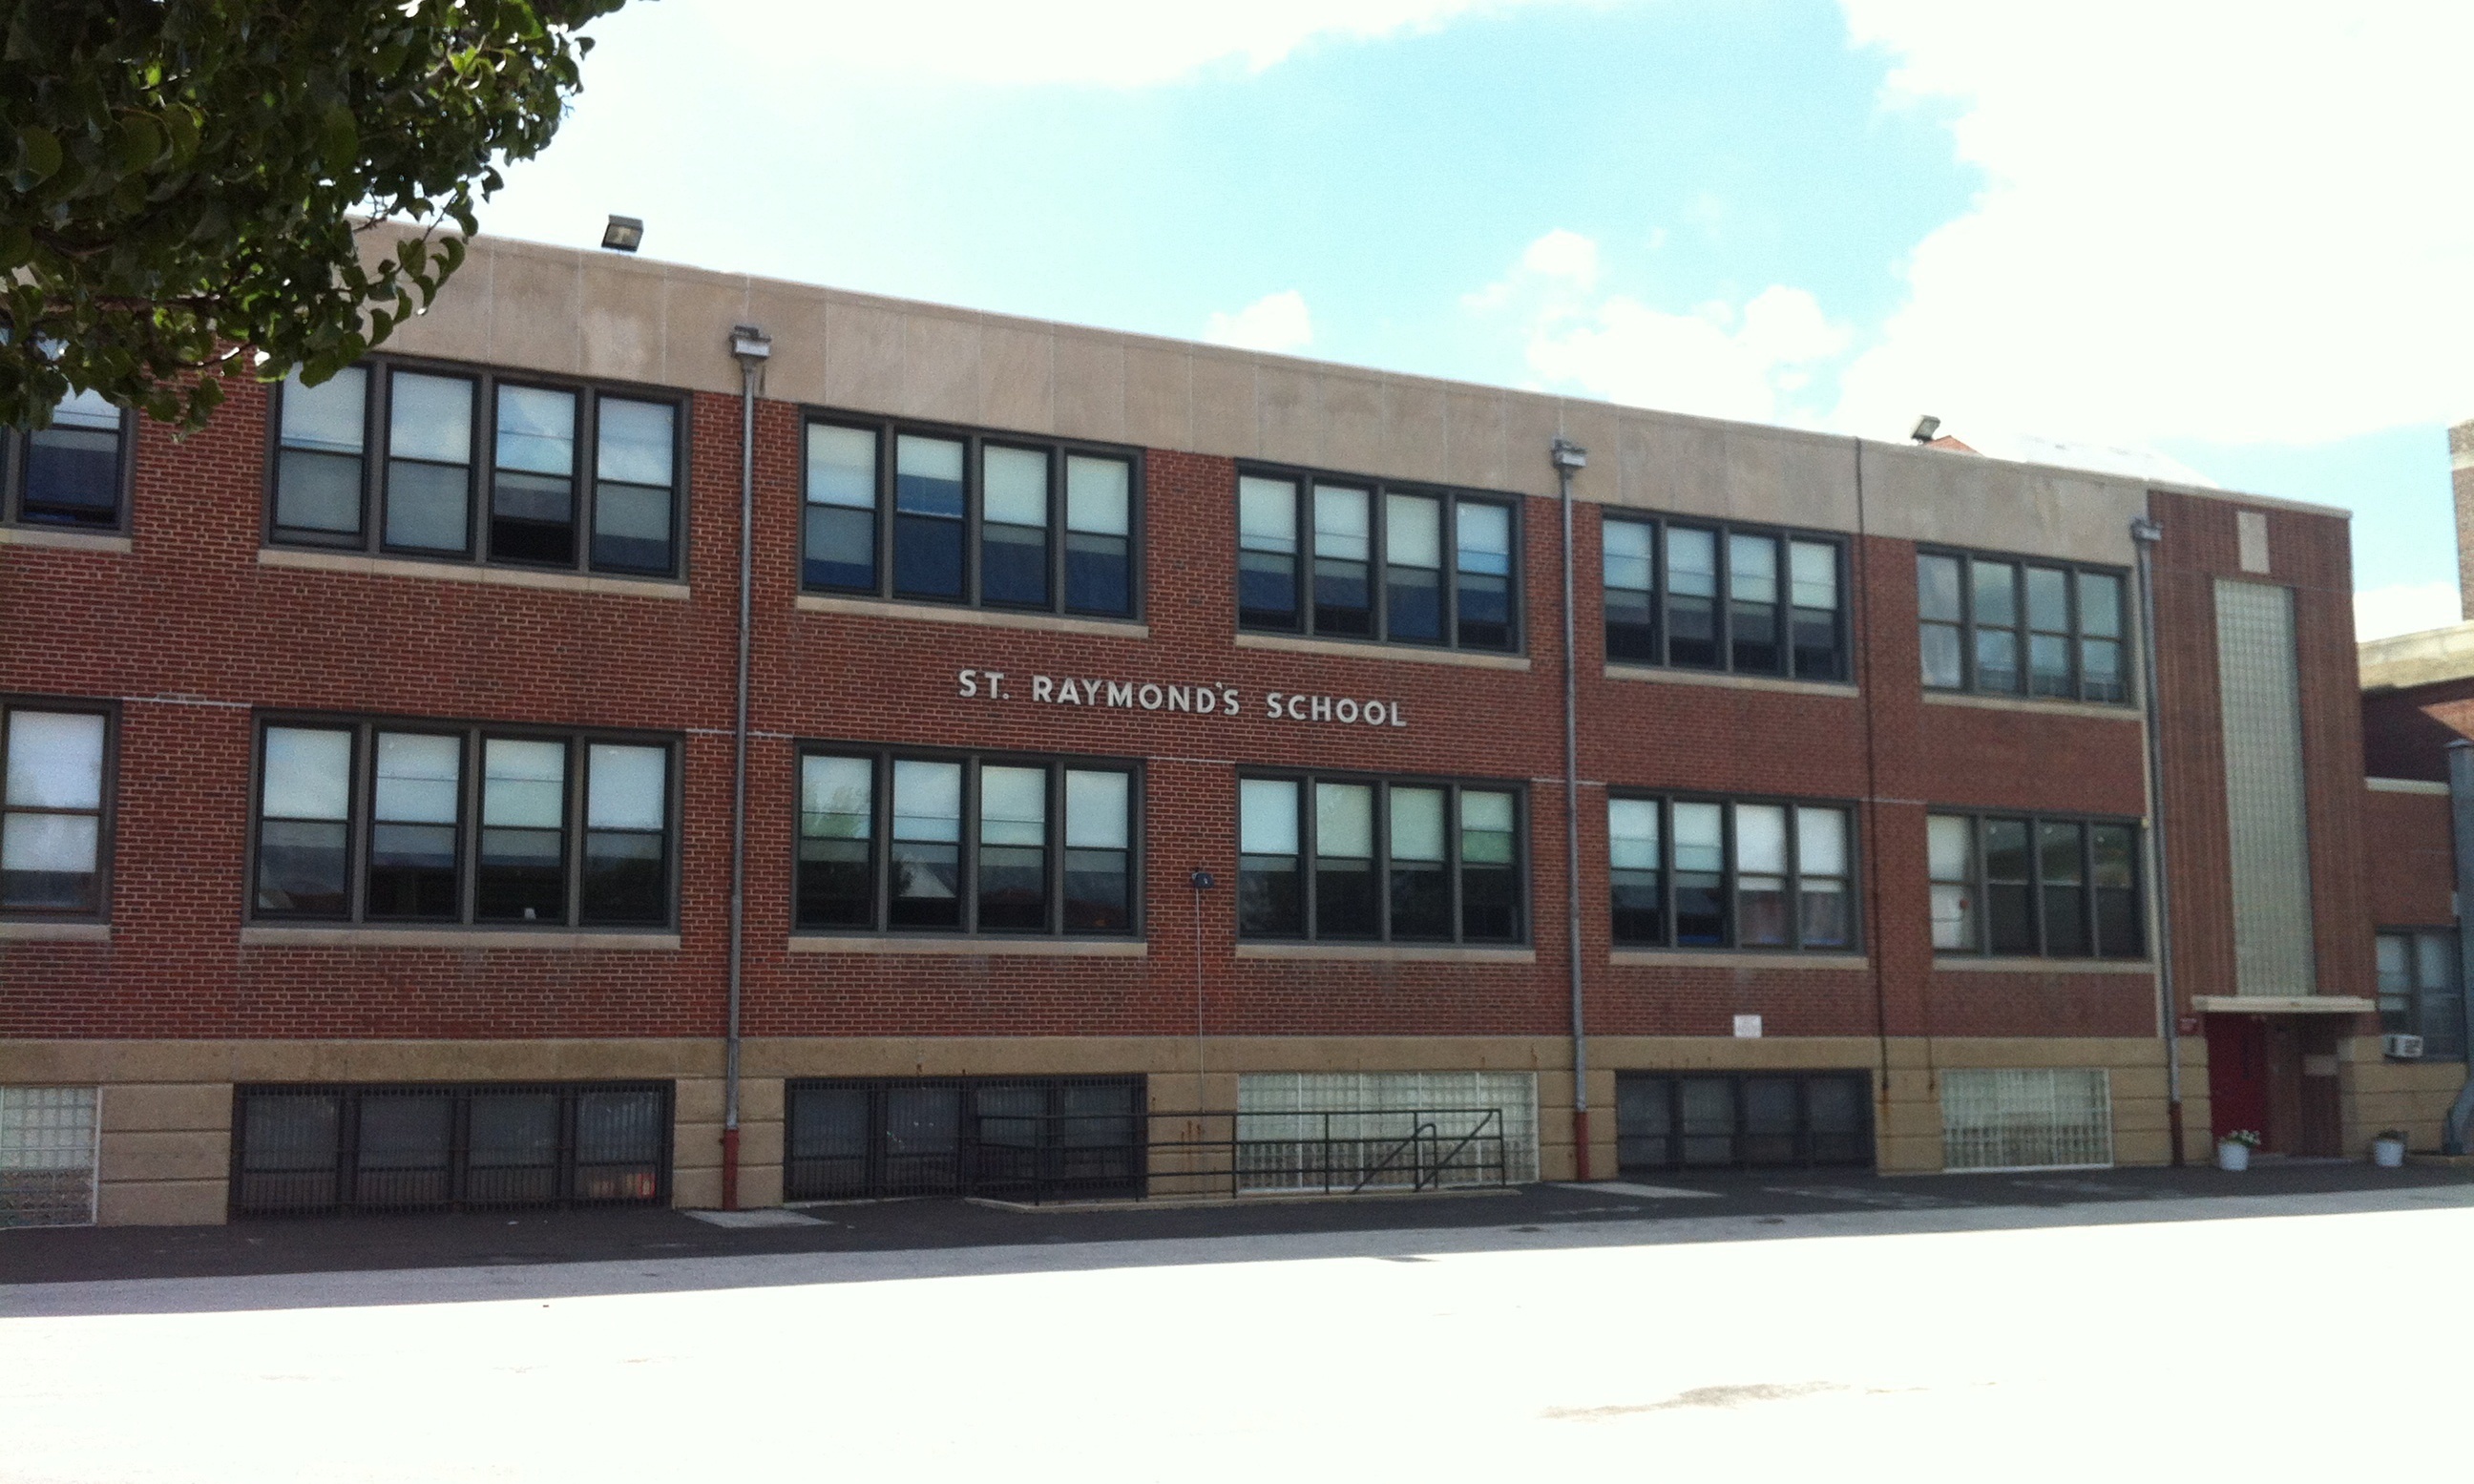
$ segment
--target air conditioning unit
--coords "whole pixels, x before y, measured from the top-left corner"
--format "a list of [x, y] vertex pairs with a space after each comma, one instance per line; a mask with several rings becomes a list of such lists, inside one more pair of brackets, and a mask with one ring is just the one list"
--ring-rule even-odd
[[2384, 1056], [2391, 1059], [2419, 1060], [2424, 1052], [2424, 1039], [2420, 1034], [2389, 1034], [2382, 1036], [2382, 1048]]

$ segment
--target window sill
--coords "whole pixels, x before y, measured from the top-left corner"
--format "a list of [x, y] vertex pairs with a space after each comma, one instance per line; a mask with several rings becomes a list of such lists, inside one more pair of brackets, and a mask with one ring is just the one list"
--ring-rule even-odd
[[1608, 961], [1616, 966], [1658, 966], [1742, 969], [1864, 970], [1870, 968], [1870, 960], [1862, 954], [1837, 953], [1808, 953], [1790, 950], [1767, 951], [1731, 951], [1613, 947]]
[[795, 955], [825, 954], [870, 954], [982, 957], [1148, 958], [1148, 941], [1139, 939], [1097, 938], [1006, 938], [1002, 937], [793, 935], [787, 939], [787, 952]]
[[1531, 660], [1524, 655], [1468, 651], [1372, 642], [1351, 642], [1241, 631], [1234, 636], [1235, 647], [1378, 661], [1394, 660], [1524, 672], [1531, 670]]
[[1950, 692], [1926, 689], [1922, 693], [1927, 704], [2048, 715], [2067, 715], [2112, 720], [2138, 721], [2142, 715], [2140, 709], [2134, 705]]
[[2365, 779], [2366, 791], [2428, 794], [2445, 796], [2451, 791], [2448, 783], [2415, 779], [2401, 779], [2371, 776]]
[[133, 549], [133, 538], [122, 534], [55, 529], [34, 526], [0, 526], [0, 546], [16, 546], [121, 554], [129, 554]]
[[108, 943], [111, 940], [111, 928], [109, 923], [85, 921], [0, 920], [0, 941], [23, 941]]
[[505, 568], [471, 563], [262, 547], [257, 558], [260, 566], [359, 575], [412, 577], [559, 592], [685, 600], [691, 596], [690, 585], [681, 581]]
[[1081, 618], [1049, 614], [969, 608], [946, 605], [801, 593], [796, 599], [797, 612], [909, 620], [1139, 640], [1150, 639], [1149, 625], [1135, 620]]
[[619, 930], [529, 930], [521, 928], [442, 928], [347, 926], [277, 926], [248, 925], [240, 929], [240, 943], [246, 947], [398, 948], [676, 952], [682, 947], [679, 934]]
[[1241, 960], [1421, 962], [1482, 964], [1534, 964], [1537, 961], [1533, 947], [1496, 947], [1441, 944], [1352, 944], [1306, 942], [1241, 942], [1235, 945], [1235, 957]]
[[2022, 957], [1935, 955], [1933, 964], [1935, 971], [2067, 974], [2110, 974], [2154, 976], [2155, 964], [2147, 960], [2073, 959]]
[[1612, 680], [1673, 683], [1810, 695], [1854, 698], [1859, 693], [1854, 683], [1814, 681], [1717, 671], [1705, 671], [1608, 662], [1602, 667], [1605, 678]]

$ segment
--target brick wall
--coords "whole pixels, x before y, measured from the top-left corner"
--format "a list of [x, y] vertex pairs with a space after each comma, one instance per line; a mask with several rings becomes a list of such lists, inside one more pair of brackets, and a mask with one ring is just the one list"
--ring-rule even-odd
[[[1343, 658], [1234, 644], [1232, 464], [1162, 450], [1147, 455], [1147, 640], [798, 609], [798, 411], [766, 401], [759, 416], [745, 1030], [752, 1035], [1192, 1034], [1199, 1015], [1213, 1034], [1554, 1034], [1567, 1028], [1556, 505], [1524, 501], [1526, 670], [1417, 659], [1383, 649]], [[258, 560], [266, 399], [242, 387], [206, 431], [182, 440], [151, 425], [140, 436], [131, 554], [0, 547], [0, 692], [121, 699], [113, 933], [109, 944], [0, 941], [0, 1035], [64, 1037], [624, 1037], [718, 1034], [723, 1016], [739, 426], [735, 399], [699, 394], [691, 408], [687, 601], [270, 567]], [[1933, 805], [2135, 815], [2144, 812], [2141, 726], [2130, 715], [1928, 701], [1918, 683], [1913, 545], [1877, 537], [1853, 547], [1859, 695], [1606, 677], [1601, 667], [1596, 506], [1578, 517], [1584, 937], [1593, 1031], [1633, 1035], [1725, 1035], [1739, 1011], [1780, 1035], [2135, 1036], [2154, 1034], [2150, 982], [2116, 972], [1935, 972], [1926, 907], [1925, 815]], [[253, 708], [652, 729], [686, 737], [681, 948], [666, 951], [242, 947]], [[1148, 958], [788, 953], [795, 745], [804, 739], [1135, 757], [1146, 766]], [[1534, 964], [1256, 960], [1234, 955], [1234, 775], [1240, 764], [1481, 777], [1527, 783]], [[1604, 801], [1607, 785], [1801, 796], [1858, 806], [1863, 967], [1607, 962]], [[2213, 501], [2159, 499], [2168, 526], [2165, 632], [2186, 993], [2230, 987], [2209, 574], [2235, 571], [2232, 511]], [[2278, 581], [2299, 582], [2324, 988], [2367, 993], [2356, 725], [2341, 522], [2271, 515]], [[1032, 673], [1235, 686], [1247, 699], [1239, 718], [1032, 703]], [[1268, 718], [1259, 698], [1272, 689], [1396, 701], [1409, 725], [1374, 729]], [[1009, 698], [958, 696], [956, 669], [1004, 670]], [[1186, 880], [1200, 866], [1222, 882], [1199, 901]]]

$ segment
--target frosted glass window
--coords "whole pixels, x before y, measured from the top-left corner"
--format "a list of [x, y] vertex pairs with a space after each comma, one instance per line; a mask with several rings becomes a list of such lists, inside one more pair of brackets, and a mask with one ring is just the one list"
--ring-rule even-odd
[[1441, 863], [1446, 859], [1445, 795], [1442, 790], [1395, 787], [1390, 791], [1391, 853], [1393, 860]]
[[1767, 874], [1783, 874], [1786, 868], [1785, 811], [1778, 806], [1762, 805], [1737, 805], [1735, 809], [1737, 864], [1739, 871]]
[[587, 828], [597, 830], [661, 830], [667, 813], [667, 749], [655, 746], [594, 743], [589, 747]]
[[1848, 875], [1847, 821], [1844, 812], [1832, 809], [1800, 808], [1797, 813], [1797, 845], [1800, 870], [1806, 875], [1843, 876]]
[[574, 471], [575, 397], [572, 393], [533, 387], [500, 386], [497, 399], [497, 463], [500, 469], [567, 476]]
[[1425, 497], [1392, 495], [1386, 499], [1386, 559], [1391, 565], [1422, 568], [1440, 568], [1442, 564], [1442, 524], [1439, 501]]
[[1659, 806], [1654, 800], [1616, 798], [1609, 799], [1610, 863], [1619, 870], [1654, 870], [1661, 867]]
[[398, 372], [390, 377], [391, 406], [388, 448], [391, 457], [454, 464], [470, 463], [472, 450], [473, 383], [464, 378]]
[[7, 714], [8, 746], [5, 797], [8, 807], [74, 810], [98, 810], [101, 803], [105, 720], [100, 715], [19, 710]]
[[959, 841], [960, 836], [962, 770], [958, 764], [903, 760], [894, 764], [894, 838], [901, 839], [938, 842]]
[[1067, 458], [1067, 527], [1069, 531], [1120, 536], [1130, 534], [1130, 466], [1121, 460], [1075, 455]]
[[873, 511], [877, 502], [876, 460], [878, 436], [871, 430], [813, 423], [807, 428], [808, 459], [806, 499], [812, 502]]
[[1679, 802], [1673, 806], [1673, 828], [1676, 869], [1684, 871], [1716, 873], [1724, 869], [1724, 831], [1721, 806], [1713, 803]]
[[1315, 549], [1318, 557], [1359, 562], [1368, 561], [1370, 551], [1370, 521], [1368, 492], [1363, 490], [1319, 485], [1315, 492]]
[[432, 735], [382, 732], [377, 735], [374, 811], [379, 820], [414, 823], [452, 824], [458, 819], [461, 746], [457, 738]]
[[1130, 779], [1125, 772], [1071, 770], [1066, 773], [1066, 843], [1069, 848], [1122, 849], [1129, 847]]
[[1246, 854], [1295, 855], [1298, 849], [1298, 785], [1290, 781], [1248, 779], [1241, 782], [1241, 850]]
[[565, 816], [565, 776], [567, 748], [564, 742], [498, 738], [486, 742], [482, 813], [486, 824], [530, 829], [556, 829], [562, 827]]
[[1643, 523], [1633, 521], [1608, 521], [1602, 528], [1603, 549], [1602, 555], [1604, 582], [1608, 587], [1632, 591], [1648, 591], [1653, 584], [1651, 527]]
[[1327, 857], [1370, 858], [1373, 855], [1372, 791], [1369, 786], [1322, 784], [1317, 788], [1317, 854]]
[[349, 367], [313, 388], [301, 380], [297, 372], [284, 382], [281, 400], [280, 436], [283, 447], [348, 454], [357, 459], [364, 450], [368, 373], [364, 367]]
[[1020, 525], [1045, 527], [1048, 522], [1049, 460], [1045, 453], [993, 446], [984, 450], [983, 514], [986, 521]]
[[1039, 845], [1046, 841], [1047, 769], [1038, 767], [986, 766], [981, 772], [981, 839], [986, 844]]
[[604, 398], [597, 402], [597, 476], [603, 480], [667, 489], [672, 484], [675, 442], [675, 409], [669, 404]]
[[872, 834], [873, 766], [866, 759], [813, 756], [802, 759], [802, 833], [812, 837], [864, 839]]
[[339, 730], [272, 727], [267, 730], [262, 790], [263, 813], [271, 818], [343, 820], [349, 816], [352, 733]]

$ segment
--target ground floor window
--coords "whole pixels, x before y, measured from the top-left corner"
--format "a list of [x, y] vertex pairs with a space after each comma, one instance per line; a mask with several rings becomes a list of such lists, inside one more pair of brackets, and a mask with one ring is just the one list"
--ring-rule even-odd
[[241, 1086], [235, 1093], [231, 1209], [238, 1215], [530, 1205], [661, 1204], [668, 1198], [672, 1088], [667, 1082], [643, 1083], [281, 1085]]
[[1778, 1072], [1734, 1074], [1618, 1073], [1616, 1125], [1619, 1168], [1625, 1173], [1732, 1167], [1870, 1166], [1872, 1159], [1870, 1076], [1856, 1072]]
[[1945, 1168], [1952, 1170], [2098, 1167], [2113, 1163], [2109, 1073], [2103, 1068], [1949, 1069], [1940, 1073]]
[[0, 1086], [0, 1228], [89, 1225], [95, 1220], [99, 1089], [91, 1087]]
[[1145, 1170], [1145, 1082], [1140, 1077], [897, 1080], [824, 1079], [791, 1081], [786, 1087], [785, 1198], [790, 1201], [970, 1194], [1039, 1200], [1139, 1196]]
[[1241, 1189], [1377, 1188], [1523, 1182], [1539, 1179], [1537, 1087], [1535, 1074], [1493, 1072], [1265, 1073], [1240, 1076], [1238, 1134]]
[[2383, 1034], [2419, 1035], [2423, 1060], [2457, 1060], [2464, 1058], [2464, 1003], [2457, 982], [2458, 937], [2454, 930], [2381, 931], [2376, 937], [2379, 1007]]

